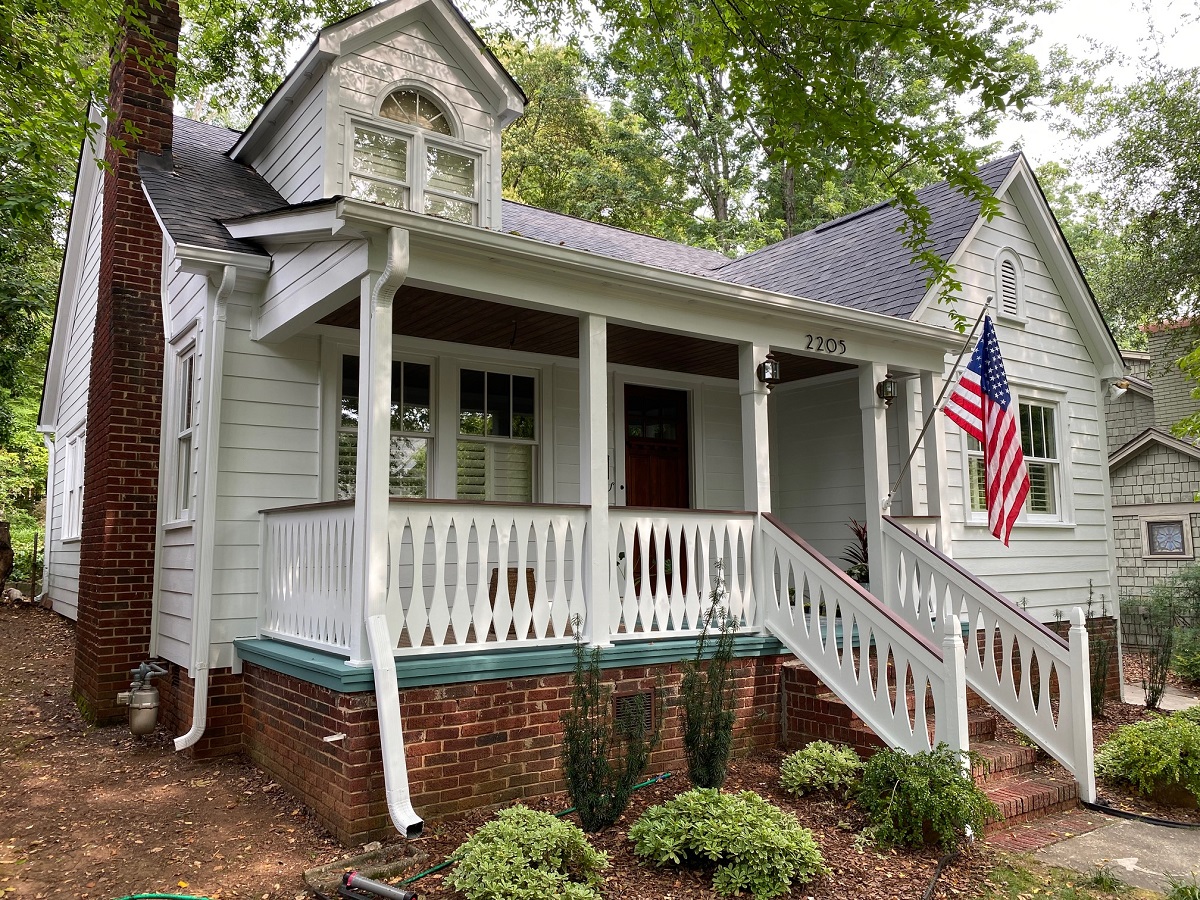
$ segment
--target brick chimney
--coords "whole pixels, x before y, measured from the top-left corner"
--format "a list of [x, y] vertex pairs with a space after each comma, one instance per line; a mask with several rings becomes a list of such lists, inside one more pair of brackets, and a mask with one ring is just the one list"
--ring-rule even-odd
[[[143, 194], [137, 170], [137, 151], [158, 154], [171, 147], [174, 61], [180, 29], [178, 0], [151, 2], [143, 20], [154, 40], [124, 22], [114, 51], [110, 85], [108, 136], [125, 142], [120, 152], [109, 142], [105, 156], [110, 167], [103, 181], [101, 253], [97, 310], [92, 347], [86, 440], [74, 695], [85, 717], [97, 723], [115, 722], [126, 715], [116, 704], [116, 692], [128, 688], [129, 670], [148, 657], [157, 513], [159, 438], [163, 384], [164, 335], [161, 314], [162, 235]], [[136, 137], [126, 132], [126, 122], [137, 127]]]

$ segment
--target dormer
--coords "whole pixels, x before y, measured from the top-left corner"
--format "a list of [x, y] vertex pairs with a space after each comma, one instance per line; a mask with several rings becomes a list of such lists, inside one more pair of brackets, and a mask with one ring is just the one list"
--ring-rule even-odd
[[323, 30], [306, 55], [264, 107], [232, 151], [232, 157], [253, 167], [292, 204], [342, 195], [500, 230], [500, 153], [501, 132], [524, 108], [525, 96], [458, 11], [447, 0], [391, 0]]

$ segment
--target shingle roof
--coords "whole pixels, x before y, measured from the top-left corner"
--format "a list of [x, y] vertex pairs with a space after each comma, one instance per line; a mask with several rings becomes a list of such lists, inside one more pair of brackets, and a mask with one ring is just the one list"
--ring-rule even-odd
[[592, 252], [604, 256], [626, 260], [689, 274], [709, 274], [731, 260], [719, 252], [689, 246], [509, 201], [504, 201], [502, 209], [503, 230], [530, 238]]
[[[926, 292], [927, 271], [911, 261], [912, 252], [903, 246], [903, 237], [898, 230], [905, 221], [904, 212], [887, 202], [839, 218], [728, 263], [713, 275], [722, 280], [905, 318], [910, 317]], [[979, 205], [944, 182], [920, 190], [917, 195], [930, 211], [931, 219], [928, 235], [935, 251], [945, 260], [958, 248], [978, 216]], [[1017, 152], [988, 163], [979, 170], [980, 178], [995, 191], [1021, 156]]]
[[[502, 210], [503, 230], [529, 238], [656, 267], [901, 317], [909, 317], [925, 294], [926, 273], [912, 258], [897, 230], [904, 221], [904, 213], [887, 203], [856, 212], [733, 261], [715, 251], [701, 249], [504, 200]], [[228, 129], [176, 117], [171, 160], [143, 154], [139, 158], [139, 172], [163, 225], [176, 242], [258, 254], [266, 252], [252, 242], [234, 239], [221, 223], [248, 216], [290, 208], [285, 199], [260, 175], [226, 155], [240, 135]], [[947, 259], [964, 239], [978, 215], [977, 204], [942, 182], [917, 193], [932, 215], [929, 234], [936, 252]], [[990, 188], [997, 189], [1020, 156], [1014, 153], [985, 165], [978, 173]]]
[[241, 134], [228, 129], [175, 116], [173, 145], [170, 158], [142, 153], [139, 157], [139, 174], [164, 227], [175, 242], [227, 250], [265, 255], [265, 251], [253, 243], [234, 239], [220, 222], [238, 217], [276, 210], [288, 206], [287, 201], [264, 179], [249, 167], [234, 161], [226, 155]]

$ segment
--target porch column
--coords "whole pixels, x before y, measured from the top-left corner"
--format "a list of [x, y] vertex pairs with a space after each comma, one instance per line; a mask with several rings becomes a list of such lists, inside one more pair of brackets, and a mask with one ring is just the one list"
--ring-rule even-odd
[[393, 298], [408, 269], [408, 231], [392, 227], [383, 242], [371, 241], [368, 272], [361, 280], [359, 342], [359, 412], [355, 491], [355, 548], [359, 563], [355, 568], [351, 610], [350, 665], [370, 665], [370, 654], [365, 629], [370, 597], [378, 598], [380, 608], [387, 591], [389, 471]]
[[886, 405], [877, 396], [876, 385], [886, 377], [887, 366], [880, 363], [870, 363], [859, 366], [859, 392], [862, 423], [865, 501], [868, 538], [869, 577], [872, 593], [888, 603], [883, 553], [882, 526], [882, 503], [889, 489], [886, 429]]
[[608, 392], [607, 387], [607, 322], [604, 316], [582, 314], [579, 318], [580, 456], [579, 461], [580, 503], [588, 507], [588, 555], [585, 560], [583, 585], [587, 614], [583, 636], [591, 646], [607, 646], [611, 645], [610, 601], [610, 571], [614, 561], [610, 558], [607, 441]]
[[765, 571], [762, 544], [762, 514], [771, 510], [771, 492], [768, 405], [769, 388], [758, 379], [757, 368], [771, 349], [766, 345], [743, 343], [739, 345], [739, 391], [741, 399], [742, 458], [744, 482], [743, 508], [761, 515], [756, 516], [750, 562], [751, 596], [754, 600], [753, 606], [748, 612], [747, 624], [762, 628], [765, 617]]
[[[927, 514], [938, 517], [937, 538], [937, 549], [948, 555], [950, 544], [948, 532], [949, 520], [948, 493], [946, 483], [946, 432], [944, 421], [936, 414], [924, 438], [924, 455], [926, 482]], [[937, 402], [942, 385], [941, 375], [930, 370], [921, 370], [922, 415], [927, 417]]]

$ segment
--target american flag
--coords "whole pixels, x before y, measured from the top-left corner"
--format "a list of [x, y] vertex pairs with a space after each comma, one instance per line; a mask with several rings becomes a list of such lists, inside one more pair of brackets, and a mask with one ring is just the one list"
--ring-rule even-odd
[[1030, 482], [1024, 459], [1018, 426], [1012, 407], [1012, 399], [995, 330], [990, 317], [985, 317], [983, 331], [969, 364], [944, 407], [946, 415], [982, 444], [986, 471], [986, 490], [989, 524], [992, 534], [1007, 546], [1012, 529], [1030, 489]]

